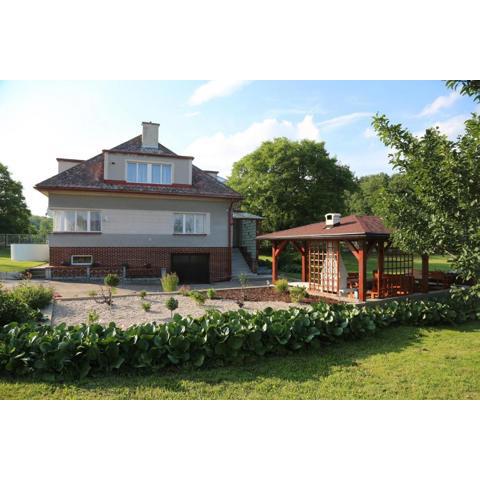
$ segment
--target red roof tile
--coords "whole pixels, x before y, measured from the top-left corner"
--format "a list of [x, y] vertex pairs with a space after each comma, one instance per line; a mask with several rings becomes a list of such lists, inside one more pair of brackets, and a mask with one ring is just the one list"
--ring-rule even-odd
[[384, 225], [381, 219], [375, 216], [369, 216], [352, 215], [341, 218], [340, 224], [331, 227], [327, 227], [325, 222], [321, 222], [261, 235], [256, 238], [260, 240], [302, 239], [315, 238], [315, 239], [332, 238], [337, 238], [343, 236], [350, 237], [354, 236], [367, 237], [389, 236], [390, 232]]

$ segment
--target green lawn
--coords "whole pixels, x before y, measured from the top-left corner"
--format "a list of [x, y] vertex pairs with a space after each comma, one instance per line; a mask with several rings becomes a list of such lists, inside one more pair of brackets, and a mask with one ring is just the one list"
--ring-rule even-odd
[[430, 329], [405, 326], [388, 328], [380, 331], [373, 337], [327, 346], [320, 352], [303, 352], [284, 357], [263, 358], [247, 366], [213, 368], [201, 370], [186, 370], [155, 375], [110, 376], [62, 384], [47, 383], [35, 380], [13, 380], [0, 378], [0, 398], [5, 399], [480, 399], [480, 323], [471, 323], [459, 327]]
[[10, 248], [8, 247], [6, 248], [0, 248], [0, 272], [19, 272], [23, 271], [28, 268], [35, 267], [43, 264], [46, 262], [30, 261], [22, 261], [24, 262], [12, 261], [10, 258]]

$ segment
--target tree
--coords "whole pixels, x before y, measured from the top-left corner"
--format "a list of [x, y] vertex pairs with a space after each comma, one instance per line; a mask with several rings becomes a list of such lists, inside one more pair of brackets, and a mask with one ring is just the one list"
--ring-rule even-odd
[[475, 101], [480, 102], [480, 80], [450, 80], [446, 81], [447, 88], [448, 87], [454, 90], [457, 90], [457, 88], [460, 88], [460, 94], [469, 96], [473, 97]]
[[29, 222], [30, 212], [26, 205], [22, 190], [22, 183], [13, 180], [7, 167], [0, 163], [0, 233], [26, 233], [30, 232], [30, 224]]
[[235, 163], [228, 184], [244, 196], [243, 207], [250, 212], [264, 217], [263, 229], [269, 231], [285, 229], [322, 220], [325, 213], [330, 212], [344, 213], [345, 207], [345, 192], [355, 188], [354, 177], [348, 166], [341, 165], [326, 151], [324, 143], [309, 140], [291, 141], [284, 137], [265, 142], [256, 150]]
[[453, 261], [453, 268], [459, 271], [465, 280], [473, 280], [480, 292], [480, 277], [480, 117], [474, 113], [471, 118], [465, 122], [465, 132], [453, 142], [437, 128], [427, 129], [423, 137], [417, 138], [399, 124], [391, 124], [385, 116], [375, 115], [373, 125], [380, 138], [386, 146], [393, 148], [394, 153], [390, 154], [390, 162], [401, 174], [395, 185], [390, 184], [382, 198], [383, 214], [387, 224], [395, 228], [394, 240], [399, 247], [413, 253], [421, 253], [450, 255]]
[[379, 173], [379, 174], [364, 176], [359, 179], [357, 183], [357, 190], [348, 194], [347, 197], [346, 205], [348, 213], [360, 215], [379, 215], [381, 207], [381, 196], [383, 191], [388, 185], [390, 181], [390, 176], [384, 173]]
[[45, 216], [32, 215], [30, 218], [30, 222], [32, 229], [33, 233], [44, 235], [53, 232], [53, 219]]

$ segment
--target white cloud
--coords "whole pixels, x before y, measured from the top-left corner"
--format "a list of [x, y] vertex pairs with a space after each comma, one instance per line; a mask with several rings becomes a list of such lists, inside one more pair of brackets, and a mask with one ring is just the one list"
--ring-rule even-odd
[[218, 97], [222, 97], [230, 95], [244, 86], [249, 83], [249, 81], [239, 80], [212, 80], [202, 85], [195, 90], [189, 100], [189, 105], [199, 105]]
[[319, 131], [311, 115], [306, 115], [302, 121], [298, 123], [269, 119], [254, 123], [244, 130], [230, 135], [219, 132], [210, 136], [200, 137], [188, 146], [183, 153], [195, 156], [195, 164], [204, 169], [218, 170], [223, 177], [230, 174], [233, 163], [254, 150], [264, 141], [283, 136], [295, 140], [306, 139], [319, 140]]
[[369, 117], [373, 115], [371, 112], [355, 112], [350, 114], [339, 116], [320, 122], [318, 125], [321, 129], [330, 129], [342, 127], [350, 124], [362, 118]]
[[452, 92], [447, 96], [440, 96], [435, 99], [432, 103], [428, 105], [422, 110], [418, 116], [423, 117], [427, 116], [431, 116], [437, 113], [441, 109], [450, 107], [460, 98], [460, 94], [456, 92]]
[[372, 127], [368, 127], [364, 130], [363, 134], [364, 138], [370, 139], [372, 138], [376, 138], [377, 136], [376, 132], [375, 131]]
[[186, 117], [194, 117], [199, 115], [200, 113], [199, 111], [196, 111], [192, 112], [188, 112], [183, 115]]
[[444, 121], [436, 122], [435, 125], [439, 127], [441, 131], [449, 137], [453, 139], [463, 132], [465, 127], [464, 123], [469, 117], [469, 115], [458, 115]]

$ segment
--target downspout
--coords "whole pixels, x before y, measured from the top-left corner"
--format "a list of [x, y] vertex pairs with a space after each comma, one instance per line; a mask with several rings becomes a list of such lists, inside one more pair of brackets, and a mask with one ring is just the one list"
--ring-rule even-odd
[[228, 211], [228, 250], [229, 254], [228, 255], [229, 259], [228, 264], [228, 274], [230, 280], [232, 276], [232, 239], [233, 217], [233, 207], [234, 201], [231, 201], [230, 204]]

